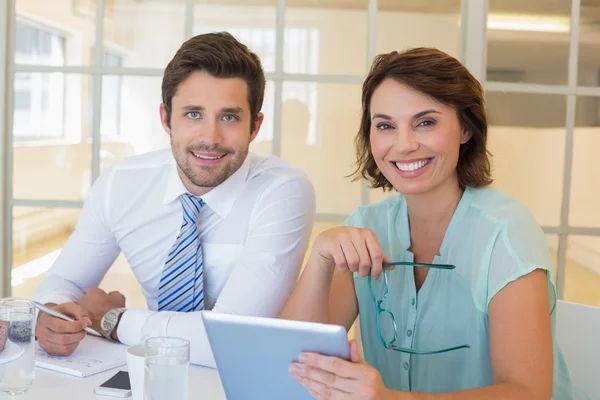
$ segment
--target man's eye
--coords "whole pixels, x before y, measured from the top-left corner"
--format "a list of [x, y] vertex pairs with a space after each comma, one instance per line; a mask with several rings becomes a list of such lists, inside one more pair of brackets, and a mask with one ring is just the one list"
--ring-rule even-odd
[[238, 120], [238, 119], [235, 115], [227, 114], [222, 117], [222, 121], [223, 120], [226, 122], [233, 122]]

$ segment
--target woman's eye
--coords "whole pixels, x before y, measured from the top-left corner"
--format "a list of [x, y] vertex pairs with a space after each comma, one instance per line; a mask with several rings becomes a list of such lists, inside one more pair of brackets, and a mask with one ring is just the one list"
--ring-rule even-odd
[[435, 121], [431, 120], [424, 120], [417, 125], [420, 126], [426, 127], [431, 126], [435, 124]]
[[387, 130], [392, 128], [391, 125], [385, 123], [381, 123], [376, 126], [378, 130]]

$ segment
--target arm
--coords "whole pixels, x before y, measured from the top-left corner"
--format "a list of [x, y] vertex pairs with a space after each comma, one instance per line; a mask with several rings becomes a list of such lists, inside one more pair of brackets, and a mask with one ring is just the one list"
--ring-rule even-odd
[[359, 358], [355, 350], [350, 363], [339, 359], [310, 354], [299, 364], [294, 367], [293, 376], [319, 398], [328, 398], [332, 394], [347, 395], [351, 393], [357, 395], [359, 399], [415, 400], [456, 399], [501, 399], [546, 400], [551, 398], [552, 392], [553, 367], [552, 338], [545, 271], [536, 270], [509, 284], [492, 298], [489, 308], [490, 346], [494, 385], [480, 388], [450, 393], [433, 394], [423, 393], [408, 393], [388, 390], [384, 387], [378, 372]]
[[36, 335], [42, 348], [52, 354], [63, 355], [71, 354], [85, 335], [84, 328], [92, 325], [91, 314], [83, 307], [75, 303], [80, 296], [90, 288], [96, 287], [119, 253], [118, 247], [107, 222], [105, 199], [110, 174], [109, 170], [95, 182], [90, 194], [86, 200], [75, 230], [66, 243], [54, 264], [41, 281], [34, 296], [34, 300], [47, 304], [58, 311], [77, 320], [73, 322], [67, 322], [44, 313], [39, 313], [36, 326]]
[[353, 273], [357, 272], [362, 277], [372, 274], [373, 279], [378, 279], [382, 271], [382, 263], [386, 261], [381, 248], [372, 230], [345, 226], [341, 226], [321, 233], [315, 241], [306, 267], [298, 284], [286, 306], [279, 318], [309, 321], [343, 325], [348, 331], [358, 316], [358, 302], [354, 290]]
[[75, 230], [66, 242], [57, 259], [41, 281], [34, 296], [34, 300], [43, 303], [63, 303], [74, 302], [91, 287], [97, 287], [104, 276], [120, 252], [119, 248], [108, 224], [107, 212], [108, 208], [106, 197], [109, 193], [110, 171], [107, 171], [96, 181], [84, 205]]
[[375, 280], [380, 276], [382, 269], [382, 263], [386, 260], [377, 239], [371, 230], [346, 226], [342, 226], [322, 232], [315, 240], [308, 263], [296, 288], [280, 317], [286, 319], [293, 319], [343, 325], [348, 331], [358, 316], [358, 302], [354, 290], [353, 273], [358, 272], [360, 276], [367, 276], [370, 272]]
[[[310, 182], [303, 178], [284, 183], [264, 195], [255, 207], [256, 213], [252, 221], [248, 238], [212, 311], [233, 314], [273, 317], [278, 315], [287, 299], [296, 281], [303, 257], [307, 247], [315, 212], [315, 204], [314, 191]], [[214, 367], [214, 362], [200, 313], [209, 311], [187, 313], [161, 312], [133, 309], [124, 313], [117, 328], [117, 335], [120, 341], [127, 344], [133, 344], [152, 336], [178, 336], [191, 341], [191, 363]]]
[[298, 283], [279, 318], [343, 325], [348, 331], [358, 316], [358, 305], [354, 290], [352, 272], [342, 272], [324, 264], [321, 257], [313, 250], [306, 266]]

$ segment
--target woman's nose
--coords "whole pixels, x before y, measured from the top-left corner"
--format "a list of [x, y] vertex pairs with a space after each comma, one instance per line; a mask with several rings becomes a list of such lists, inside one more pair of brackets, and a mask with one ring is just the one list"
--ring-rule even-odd
[[417, 138], [415, 134], [412, 129], [408, 128], [398, 128], [396, 136], [396, 141], [395, 146], [396, 144], [398, 150], [402, 152], [410, 152], [418, 149], [419, 145]]

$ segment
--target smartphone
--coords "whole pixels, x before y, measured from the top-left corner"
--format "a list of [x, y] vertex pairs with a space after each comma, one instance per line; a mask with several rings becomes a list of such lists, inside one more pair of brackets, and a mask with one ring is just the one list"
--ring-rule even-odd
[[119, 371], [112, 377], [101, 385], [94, 389], [95, 394], [100, 395], [124, 398], [131, 396], [131, 388], [129, 376], [128, 372], [124, 371]]

